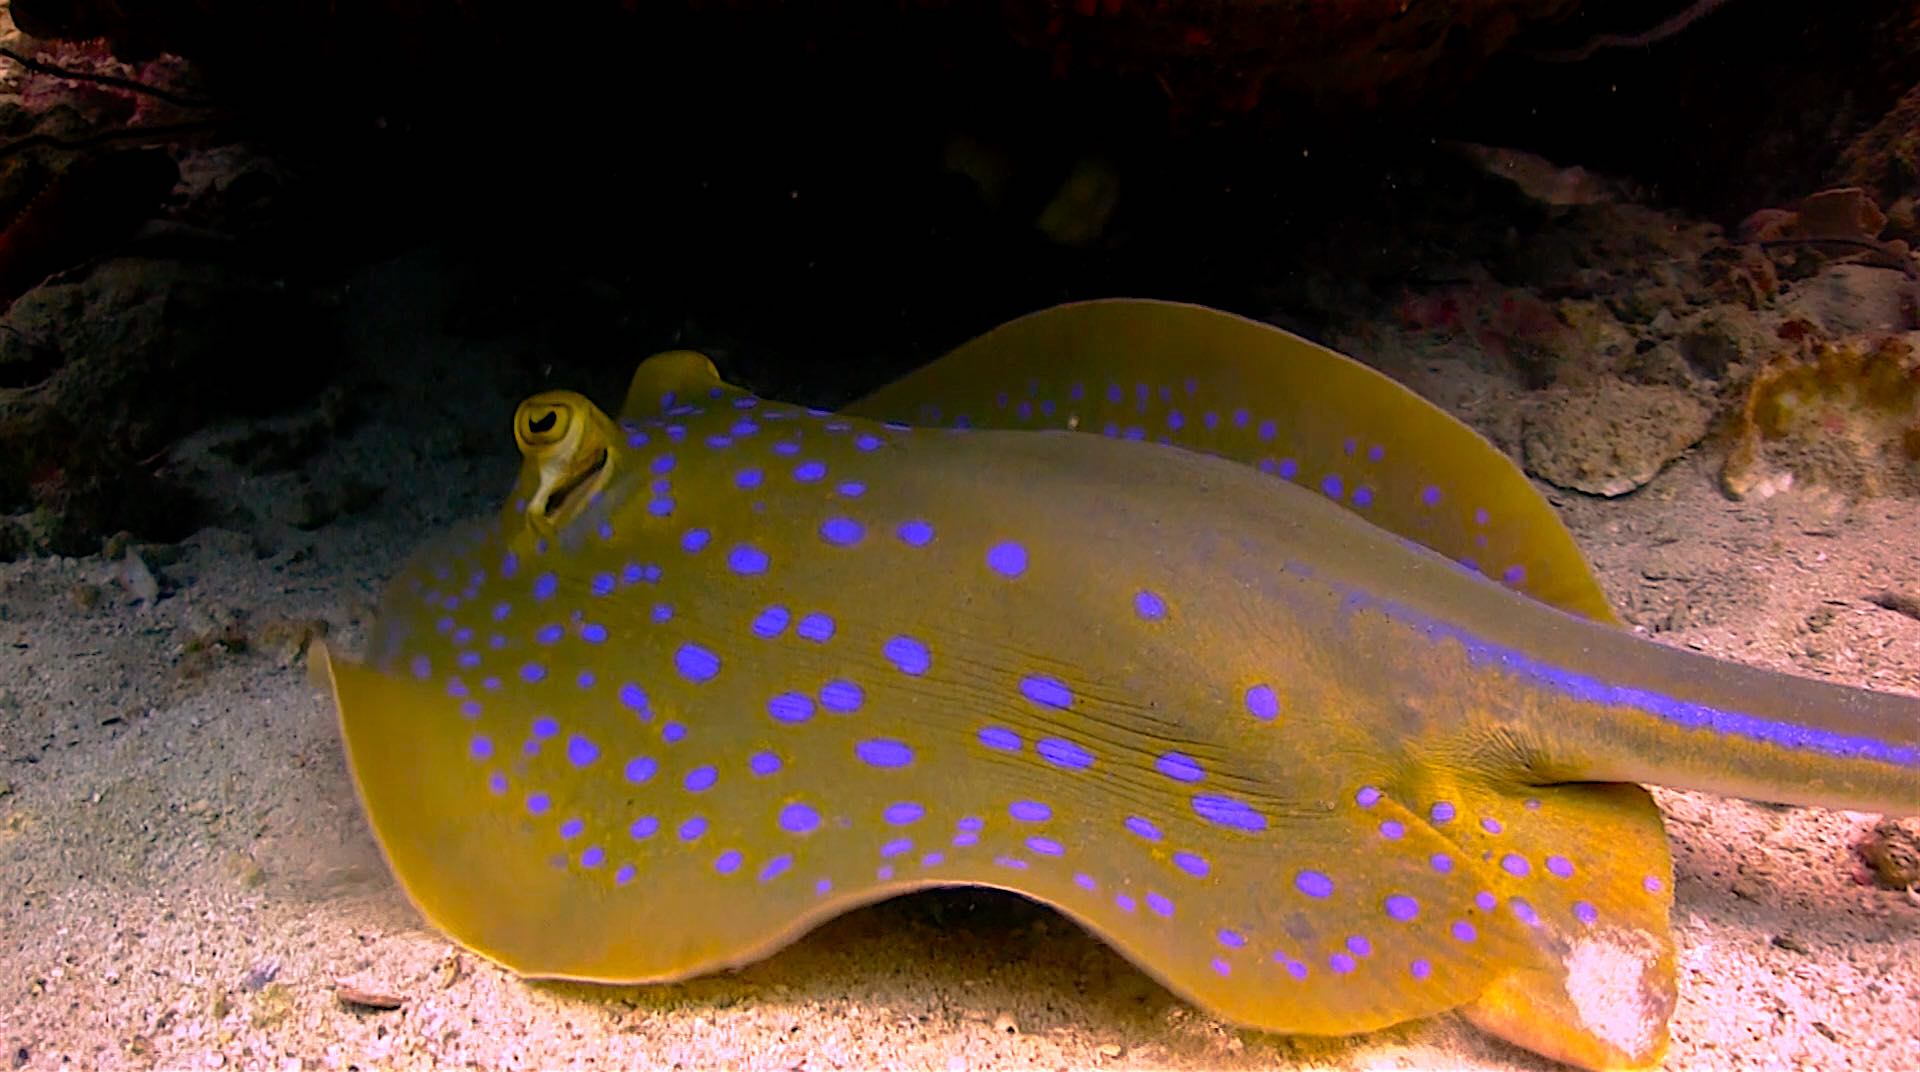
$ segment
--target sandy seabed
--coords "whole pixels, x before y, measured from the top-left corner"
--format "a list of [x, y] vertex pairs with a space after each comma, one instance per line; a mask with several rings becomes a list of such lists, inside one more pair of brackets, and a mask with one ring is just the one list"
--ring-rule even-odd
[[[1232, 1029], [1194, 1011], [1056, 914], [1005, 895], [954, 891], [884, 903], [829, 923], [778, 956], [739, 972], [671, 986], [614, 989], [525, 983], [426, 928], [388, 874], [357, 809], [328, 700], [307, 681], [298, 641], [317, 620], [349, 651], [363, 640], [377, 589], [411, 546], [461, 516], [491, 508], [511, 477], [510, 397], [485, 373], [500, 357], [436, 339], [405, 290], [412, 276], [390, 266], [370, 274], [355, 349], [364, 365], [415, 378], [369, 395], [373, 415], [328, 444], [299, 474], [251, 474], [211, 447], [259, 428], [217, 428], [180, 452], [236, 520], [172, 546], [134, 548], [158, 593], [123, 558], [39, 559], [0, 565], [0, 1055], [6, 1068], [731, 1067], [782, 1069], [900, 1068], [1517, 1069], [1553, 1067], [1447, 1016], [1352, 1040], [1287, 1039]], [[1850, 847], [1874, 818], [1661, 792], [1675, 853], [1680, 995], [1668, 1068], [1920, 1069], [1920, 903], [1862, 882]], [[1796, 495], [1736, 504], [1715, 490], [1713, 460], [1703, 452], [1683, 457], [1637, 494], [1610, 500], [1554, 495], [1623, 615], [1662, 642], [1840, 682], [1920, 693], [1920, 622], [1871, 602], [1879, 592], [1920, 593], [1920, 505], [1883, 499], [1847, 507]], [[282, 523], [303, 495], [353, 483], [385, 489], [372, 506], [307, 531]]]

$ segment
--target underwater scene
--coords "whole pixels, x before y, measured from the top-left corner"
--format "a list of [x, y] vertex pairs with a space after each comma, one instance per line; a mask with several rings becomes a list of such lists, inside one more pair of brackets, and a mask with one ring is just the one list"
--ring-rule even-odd
[[568, 4], [13, 0], [0, 8], [0, 1052], [9, 1069], [937, 1069], [1879, 1069], [1920, 1067], [1920, 136], [1920, 9], [1903, 0], [1831, 8], [1744, 0], [997, 0], [673, 0]]

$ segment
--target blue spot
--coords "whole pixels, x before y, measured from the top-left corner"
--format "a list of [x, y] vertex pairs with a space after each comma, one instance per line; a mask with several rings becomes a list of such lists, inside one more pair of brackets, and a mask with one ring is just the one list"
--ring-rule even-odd
[[608, 631], [604, 626], [597, 623], [585, 623], [580, 630], [581, 640], [591, 644], [603, 644], [608, 638]]
[[1137, 911], [1137, 901], [1131, 896], [1124, 894], [1117, 894], [1115, 897], [1115, 905], [1122, 911], [1131, 914]]
[[1257, 428], [1258, 438], [1263, 441], [1271, 441], [1276, 437], [1277, 433], [1276, 423], [1270, 419], [1261, 421]]
[[923, 547], [934, 539], [934, 530], [931, 524], [923, 520], [910, 520], [899, 525], [896, 531], [899, 539], [911, 547]]
[[1377, 830], [1383, 839], [1390, 840], [1399, 840], [1405, 836], [1405, 825], [1396, 820], [1389, 819], [1381, 822]]
[[709, 821], [703, 816], [696, 815], [686, 820], [679, 828], [678, 835], [682, 841], [692, 842], [700, 838], [709, 828]]
[[1258, 684], [1247, 689], [1244, 699], [1247, 710], [1255, 718], [1264, 721], [1270, 721], [1277, 717], [1279, 706], [1277, 697], [1270, 685]]
[[1297, 889], [1307, 896], [1319, 899], [1330, 897], [1334, 888], [1332, 880], [1323, 873], [1312, 870], [1302, 870], [1296, 874], [1294, 882]]
[[1361, 508], [1369, 507], [1373, 502], [1375, 494], [1371, 488], [1363, 485], [1356, 488], [1351, 497], [1353, 504]]
[[883, 647], [883, 654], [898, 670], [909, 675], [917, 676], [925, 673], [930, 665], [930, 652], [924, 643], [910, 636], [898, 635], [887, 640]]
[[1060, 843], [1049, 838], [1035, 836], [1027, 838], [1024, 845], [1031, 851], [1042, 856], [1058, 857], [1063, 855], [1064, 849]]
[[1573, 864], [1564, 856], [1550, 855], [1544, 861], [1546, 870], [1553, 875], [1560, 878], [1571, 878], [1574, 872]]
[[566, 840], [570, 840], [580, 835], [584, 829], [584, 821], [576, 817], [569, 819], [562, 823], [559, 829], [560, 836]]
[[836, 679], [826, 683], [820, 690], [820, 702], [827, 710], [843, 714], [855, 712], [860, 708], [864, 700], [864, 690], [857, 684], [851, 681]]
[[574, 766], [584, 768], [595, 762], [600, 756], [600, 749], [585, 737], [574, 735], [569, 738], [567, 750], [568, 759]]
[[540, 575], [536, 579], [532, 587], [532, 596], [537, 601], [543, 601], [551, 598], [557, 591], [557, 577], [551, 571]]
[[667, 453], [662, 453], [654, 458], [649, 467], [651, 472], [656, 475], [664, 475], [670, 472], [675, 468], [676, 460], [674, 455]]
[[1216, 934], [1217, 940], [1222, 944], [1231, 948], [1243, 948], [1246, 944], [1246, 938], [1240, 933], [1230, 929], [1221, 929]]
[[1026, 550], [1020, 543], [1004, 542], [989, 549], [986, 559], [989, 568], [1002, 575], [1010, 578], [1017, 577], [1024, 573], [1028, 565], [1028, 555]]
[[658, 496], [649, 500], [647, 508], [648, 512], [651, 516], [662, 518], [670, 516], [673, 512], [675, 507], [675, 501], [670, 497]]
[[836, 492], [844, 497], [853, 498], [860, 498], [866, 492], [866, 485], [859, 481], [845, 481], [836, 486]]
[[838, 517], [829, 519], [820, 526], [820, 535], [825, 541], [836, 546], [850, 546], [859, 542], [865, 535], [864, 526], [851, 518]]
[[650, 714], [649, 699], [645, 691], [636, 684], [629, 682], [624, 684], [619, 688], [618, 696], [620, 703], [638, 714], [645, 716]]
[[1174, 906], [1171, 900], [1156, 892], [1149, 892], [1145, 895], [1144, 900], [1150, 910], [1164, 918], [1171, 918], [1174, 913]]
[[806, 804], [797, 802], [788, 804], [781, 809], [778, 818], [778, 823], [783, 830], [794, 833], [807, 833], [817, 828], [820, 824], [820, 816], [816, 810]]
[[718, 674], [721, 664], [719, 657], [714, 653], [700, 646], [689, 643], [681, 646], [676, 652], [674, 658], [675, 667], [682, 676], [695, 683], [701, 683], [711, 680]]
[[1420, 493], [1420, 499], [1423, 504], [1430, 507], [1437, 505], [1441, 500], [1442, 495], [1441, 489], [1433, 485], [1426, 485]]
[[1040, 802], [1023, 800], [1014, 803], [1008, 807], [1009, 815], [1014, 819], [1027, 822], [1043, 822], [1049, 820], [1052, 816], [1052, 809], [1047, 805]]
[[765, 573], [769, 567], [770, 561], [766, 552], [750, 545], [742, 544], [734, 547], [729, 553], [727, 561], [730, 568], [735, 572], [742, 575], [755, 575]]
[[792, 854], [781, 854], [768, 861], [763, 867], [758, 876], [758, 881], [767, 882], [786, 872], [791, 866], [793, 859]]
[[691, 553], [704, 549], [711, 541], [711, 532], [704, 528], [695, 528], [689, 530], [683, 535], [681, 543], [684, 550]]
[[904, 826], [917, 822], [926, 814], [923, 806], [914, 802], [897, 802], [888, 806], [883, 813], [883, 820], [892, 825]]
[[[880, 852], [881, 858], [893, 858], [911, 851], [913, 846], [912, 839], [900, 838], [888, 841], [882, 845]], [[891, 868], [882, 868], [881, 881], [891, 878]]]
[[864, 452], [870, 452], [878, 449], [884, 444], [880, 438], [869, 433], [861, 433], [855, 437], [853, 442], [857, 450]]
[[1004, 751], [1019, 751], [1022, 747], [1022, 741], [1019, 735], [1006, 727], [998, 726], [989, 726], [978, 730], [977, 737], [978, 741], [987, 747]]
[[1181, 851], [1173, 854], [1171, 858], [1176, 867], [1186, 873], [1195, 877], [1204, 877], [1210, 872], [1210, 864], [1204, 857], [1190, 852]]
[[1077, 743], [1061, 738], [1045, 738], [1036, 743], [1036, 751], [1041, 757], [1054, 765], [1069, 769], [1084, 769], [1091, 766], [1095, 760], [1093, 754]]
[[783, 763], [778, 755], [769, 751], [760, 751], [751, 756], [749, 760], [749, 768], [757, 776], [767, 776], [777, 772], [782, 768]]
[[731, 874], [740, 867], [743, 857], [739, 851], [730, 849], [722, 852], [714, 861], [714, 869], [720, 874]]
[[598, 868], [605, 860], [605, 849], [599, 846], [592, 846], [581, 852], [580, 863], [583, 868], [589, 869]]
[[1163, 834], [1156, 824], [1142, 816], [1134, 815], [1128, 817], [1124, 822], [1124, 826], [1132, 833], [1148, 841], [1157, 842], [1162, 839]]
[[1277, 468], [1278, 475], [1284, 479], [1292, 481], [1299, 472], [1299, 464], [1296, 459], [1289, 457], [1281, 460]]
[[1187, 755], [1177, 752], [1169, 752], [1161, 755], [1155, 762], [1155, 769], [1164, 776], [1183, 783], [1195, 783], [1204, 779], [1205, 773], [1198, 761]]
[[1402, 894], [1388, 895], [1384, 902], [1384, 907], [1388, 916], [1396, 921], [1407, 922], [1416, 919], [1419, 913], [1419, 904], [1415, 898]]
[[519, 560], [516, 554], [509, 552], [503, 556], [499, 569], [500, 574], [503, 579], [511, 579], [517, 574], [519, 567]]
[[1508, 853], [1501, 858], [1500, 865], [1502, 870], [1515, 877], [1526, 877], [1530, 871], [1529, 862], [1522, 856], [1512, 853]]
[[483, 735], [476, 735], [470, 742], [470, 755], [477, 760], [484, 760], [494, 755], [495, 747], [491, 739]]
[[1022, 680], [1020, 690], [1027, 699], [1038, 705], [1060, 709], [1068, 708], [1073, 703], [1073, 694], [1063, 682], [1051, 677], [1039, 675], [1033, 675]]
[[1591, 925], [1597, 920], [1597, 910], [1594, 905], [1589, 902], [1582, 900], [1574, 902], [1572, 907], [1576, 919], [1584, 924]]
[[654, 623], [661, 624], [671, 620], [674, 613], [672, 605], [664, 602], [655, 604], [651, 607], [650, 618]]
[[1455, 806], [1449, 801], [1439, 801], [1430, 806], [1429, 813], [1431, 821], [1436, 824], [1444, 824], [1452, 821], [1456, 816], [1457, 812]]
[[670, 744], [676, 743], [685, 737], [687, 730], [684, 724], [677, 721], [668, 721], [661, 726], [661, 735], [664, 742]]
[[1450, 856], [1445, 853], [1436, 853], [1430, 856], [1429, 862], [1432, 869], [1439, 873], [1448, 873], [1452, 871], [1454, 864]]
[[562, 626], [556, 623], [550, 623], [539, 628], [535, 633], [534, 638], [537, 643], [544, 645], [551, 645], [557, 643], [565, 633]]
[[816, 482], [825, 477], [827, 469], [825, 463], [817, 460], [810, 460], [797, 465], [793, 471], [793, 478], [797, 481], [805, 483]]
[[815, 612], [804, 615], [801, 619], [796, 631], [801, 638], [818, 643], [824, 643], [833, 636], [836, 628], [834, 618], [824, 613]]
[[711, 788], [718, 782], [718, 772], [712, 765], [703, 765], [688, 772], [684, 780], [684, 788], [690, 792], [703, 792]]
[[774, 696], [768, 703], [768, 713], [775, 721], [788, 724], [799, 724], [808, 721], [814, 713], [813, 700], [804, 694], [796, 692], [786, 692]]
[[977, 816], [965, 816], [956, 822], [956, 829], [965, 832], [976, 833], [984, 829], [984, 819]]
[[913, 750], [905, 743], [897, 740], [881, 738], [859, 741], [855, 746], [855, 755], [863, 762], [876, 768], [899, 768], [909, 765], [914, 759]]
[[1457, 920], [1451, 925], [1450, 930], [1454, 938], [1459, 941], [1465, 943], [1473, 942], [1477, 937], [1478, 932], [1472, 923], [1464, 920]]
[[735, 475], [734, 481], [736, 486], [744, 490], [750, 490], [760, 487], [764, 481], [764, 471], [757, 467], [749, 467], [741, 470]]
[[1073, 877], [1074, 884], [1081, 889], [1088, 892], [1094, 892], [1097, 888], [1097, 882], [1092, 876], [1084, 873], [1076, 873]]
[[544, 665], [537, 663], [529, 663], [522, 666], [520, 673], [521, 678], [530, 683], [537, 683], [545, 679], [548, 673], [547, 669]]
[[1345, 974], [1353, 972], [1356, 967], [1356, 963], [1352, 957], [1344, 953], [1334, 953], [1328, 959], [1329, 968], [1338, 974]]
[[654, 759], [644, 756], [632, 758], [626, 765], [624, 771], [627, 781], [636, 784], [644, 784], [652, 779], [658, 770], [658, 764]]
[[1151, 591], [1142, 589], [1136, 593], [1134, 599], [1134, 606], [1136, 614], [1143, 619], [1152, 621], [1162, 619], [1167, 614], [1167, 606], [1162, 597]]
[[533, 720], [531, 730], [533, 737], [540, 739], [548, 739], [557, 735], [558, 731], [557, 721], [550, 717], [543, 716]]
[[769, 639], [779, 635], [787, 626], [790, 619], [790, 613], [786, 607], [779, 605], [771, 605], [759, 612], [751, 623], [751, 630], [755, 636], [765, 639]]
[[1191, 798], [1191, 805], [1195, 813], [1205, 820], [1220, 826], [1251, 832], [1265, 831], [1268, 824], [1267, 819], [1244, 802], [1218, 794], [1197, 794]]
[[1379, 788], [1369, 785], [1360, 788], [1355, 795], [1355, 803], [1362, 808], [1371, 808], [1383, 797]]
[[544, 793], [533, 793], [526, 798], [526, 807], [529, 812], [536, 815], [545, 813], [551, 806], [551, 801], [548, 795]]
[[944, 853], [936, 852], [929, 852], [923, 856], [920, 862], [921, 866], [925, 868], [931, 868], [936, 867], [945, 862], [945, 857]]

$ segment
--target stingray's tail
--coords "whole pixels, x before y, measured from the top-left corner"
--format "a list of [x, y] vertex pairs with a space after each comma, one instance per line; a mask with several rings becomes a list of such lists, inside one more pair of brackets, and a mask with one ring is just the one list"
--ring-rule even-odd
[[1552, 733], [1541, 734], [1548, 767], [1564, 780], [1629, 781], [1705, 791], [1733, 797], [1904, 815], [1920, 814], [1920, 698], [1838, 685], [1743, 665], [1656, 643], [1542, 607], [1538, 613], [1555, 621], [1531, 636], [1527, 654], [1507, 664], [1530, 685], [1531, 700]]

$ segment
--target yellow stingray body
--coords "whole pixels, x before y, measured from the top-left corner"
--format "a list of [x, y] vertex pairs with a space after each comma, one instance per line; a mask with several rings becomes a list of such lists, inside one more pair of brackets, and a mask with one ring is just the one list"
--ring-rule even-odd
[[1675, 996], [1668, 847], [1643, 781], [1767, 799], [1906, 813], [1920, 811], [1920, 700], [1796, 679], [1659, 646], [1620, 630], [1563, 528], [1510, 462], [1463, 426], [1359, 364], [1268, 326], [1188, 305], [1118, 300], [1067, 306], [1024, 317], [836, 415], [760, 400], [724, 383], [700, 355], [677, 351], [643, 362], [619, 421], [568, 391], [535, 396], [514, 417], [526, 467], [502, 513], [423, 548], [388, 589], [364, 663], [326, 658], [355, 782], [385, 856], [422, 914], [463, 944], [528, 976], [628, 982], [673, 980], [761, 958], [849, 907], [930, 885], [999, 886], [1057, 907], [1196, 1005], [1233, 1022], [1283, 1033], [1350, 1034], [1452, 1010], [1529, 1049], [1585, 1067], [1645, 1067], [1661, 1060]]

